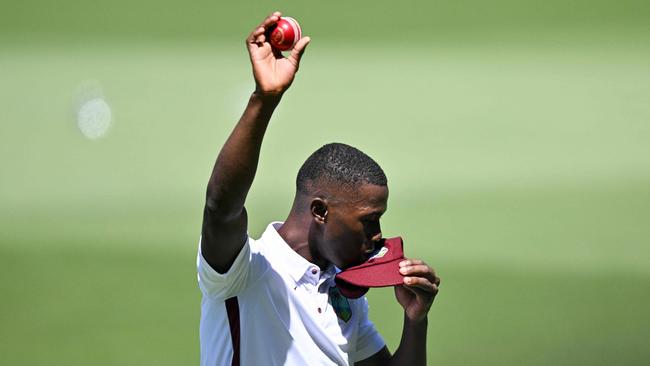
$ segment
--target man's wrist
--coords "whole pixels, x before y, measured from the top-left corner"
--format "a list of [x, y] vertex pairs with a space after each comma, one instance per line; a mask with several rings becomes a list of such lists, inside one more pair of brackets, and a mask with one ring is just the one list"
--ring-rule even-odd
[[282, 97], [283, 93], [272, 93], [256, 90], [250, 95], [250, 100], [254, 100], [259, 101], [265, 104], [273, 105], [277, 105], [280, 101]]
[[250, 95], [248, 104], [248, 108], [253, 108], [250, 110], [257, 111], [260, 117], [266, 116], [265, 118], [269, 119], [278, 105], [281, 99], [282, 95], [280, 94], [273, 94], [263, 93], [256, 91]]
[[410, 319], [408, 315], [405, 311], [404, 316], [404, 325], [407, 326], [417, 328], [422, 328], [426, 329], [428, 325], [428, 314], [424, 315], [424, 317], [417, 319]]

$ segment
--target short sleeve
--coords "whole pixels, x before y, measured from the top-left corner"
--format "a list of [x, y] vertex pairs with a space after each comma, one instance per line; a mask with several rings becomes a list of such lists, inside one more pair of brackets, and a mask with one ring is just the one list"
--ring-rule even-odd
[[358, 306], [360, 315], [359, 320], [358, 336], [356, 344], [356, 349], [351, 360], [354, 362], [358, 362], [366, 359], [372, 356], [381, 350], [386, 345], [380, 334], [376, 330], [374, 325], [368, 317], [368, 303], [365, 295], [359, 302]]
[[200, 239], [197, 258], [197, 267], [199, 287], [204, 295], [215, 298], [226, 299], [237, 295], [246, 285], [250, 271], [252, 255], [251, 256], [250, 237], [247, 241], [238, 254], [228, 272], [221, 274], [216, 271], [210, 266], [201, 253], [201, 243]]

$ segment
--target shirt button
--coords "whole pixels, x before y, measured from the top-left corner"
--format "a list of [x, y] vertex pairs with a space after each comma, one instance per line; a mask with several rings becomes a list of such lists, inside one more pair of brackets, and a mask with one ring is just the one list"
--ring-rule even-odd
[[315, 268], [314, 267], [311, 271], [311, 273], [315, 275], [316, 274], [318, 273], [318, 270]]
[[322, 310], [319, 306], [317, 309], [318, 313], [321, 313], [322, 311]]

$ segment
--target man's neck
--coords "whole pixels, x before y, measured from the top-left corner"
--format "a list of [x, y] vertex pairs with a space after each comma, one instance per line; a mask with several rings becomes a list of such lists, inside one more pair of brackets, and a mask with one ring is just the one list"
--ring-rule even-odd
[[292, 212], [281, 227], [276, 231], [289, 246], [293, 250], [308, 261], [317, 265], [322, 269], [327, 267], [327, 263], [317, 263], [320, 262], [312, 254], [309, 244], [308, 236], [309, 228], [311, 221], [311, 217], [301, 217], [300, 215], [296, 215]]

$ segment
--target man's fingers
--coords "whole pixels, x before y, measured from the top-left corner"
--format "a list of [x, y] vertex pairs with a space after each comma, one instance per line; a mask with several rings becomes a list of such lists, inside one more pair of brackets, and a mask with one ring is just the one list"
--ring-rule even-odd
[[435, 285], [427, 279], [423, 277], [404, 277], [403, 281], [405, 285], [409, 286], [410, 287], [414, 287], [419, 288], [426, 291], [433, 291], [433, 287], [435, 287]]
[[[425, 264], [421, 261], [417, 260], [418, 261], [410, 261], [408, 265], [401, 266], [399, 270], [402, 275], [407, 276], [415, 276], [427, 278], [431, 282], [437, 285], [441, 284], [440, 283], [440, 279], [432, 268]], [[421, 264], [414, 264], [416, 263], [423, 263]]]
[[299, 40], [291, 51], [289, 58], [293, 64], [297, 67], [298, 67], [301, 58], [307, 46], [310, 42], [311, 41], [310, 37], [306, 36], [308, 37], [303, 37]]
[[[264, 35], [264, 34], [269, 27], [274, 24], [279, 20], [281, 16], [281, 12], [274, 12], [263, 20], [258, 27], [253, 30], [247, 39], [247, 43], [256, 43], [260, 42], [259, 40], [260, 35]], [[264, 40], [260, 41], [264, 43]]]
[[267, 29], [272, 25], [276, 23], [280, 18], [281, 16], [281, 12], [276, 11], [264, 19], [264, 20], [260, 25], [260, 27]]
[[252, 32], [247, 40], [248, 43], [263, 43], [265, 39], [265, 31], [263, 27], [258, 27]]
[[428, 296], [435, 296], [438, 291], [438, 286], [428, 281], [427, 279], [419, 277], [404, 277], [404, 287], [412, 291], [417, 295]]
[[433, 274], [433, 273], [432, 269], [428, 266], [423, 264], [416, 264], [408, 266], [400, 267], [399, 271], [403, 275], [418, 275]]
[[249, 35], [246, 40], [246, 43], [255, 43], [257, 39], [259, 36], [264, 34], [264, 28], [262, 27], [256, 27]]
[[419, 265], [426, 264], [425, 262], [419, 259], [413, 259], [407, 258], [400, 262], [399, 265], [400, 267], [414, 265]]

